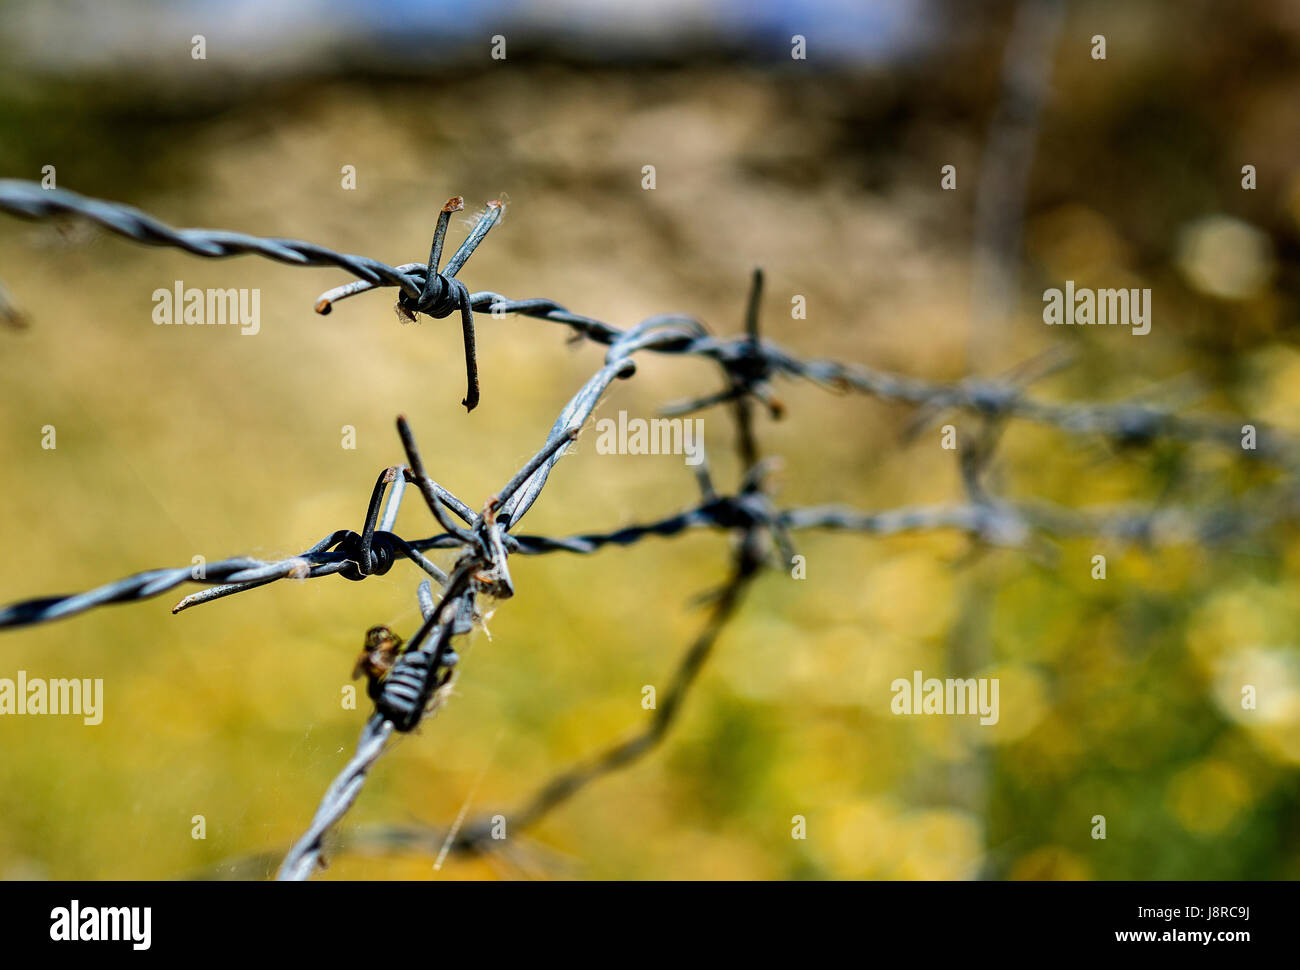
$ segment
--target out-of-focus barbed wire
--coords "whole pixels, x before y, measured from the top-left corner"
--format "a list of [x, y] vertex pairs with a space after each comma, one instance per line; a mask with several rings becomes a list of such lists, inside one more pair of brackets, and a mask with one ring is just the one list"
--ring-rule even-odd
[[[1098, 433], [1129, 445], [1171, 439], [1240, 446], [1241, 424], [1182, 416], [1142, 404], [1047, 403], [1027, 397], [1024, 386], [1058, 366], [1036, 363], [1004, 378], [935, 383], [838, 361], [802, 360], [760, 337], [757, 321], [763, 275], [755, 271], [741, 336], [720, 339], [691, 317], [662, 314], [625, 330], [572, 312], [548, 299], [514, 300], [486, 291], [472, 294], [455, 276], [495, 222], [501, 208], [493, 202], [445, 267], [438, 270], [450, 214], [464, 205], [455, 197], [440, 210], [428, 262], [395, 267], [300, 241], [262, 238], [224, 231], [172, 228], [136, 209], [15, 180], [0, 180], [0, 209], [32, 219], [76, 214], [132, 240], [216, 258], [248, 252], [293, 265], [342, 267], [358, 280], [322, 294], [315, 309], [324, 315], [339, 301], [381, 286], [399, 286], [399, 307], [408, 317], [462, 315], [470, 410], [478, 398], [472, 310], [520, 314], [570, 326], [574, 337], [607, 346], [604, 363], [573, 396], [552, 425], [540, 449], [478, 512], [430, 478], [408, 422], [400, 416], [396, 425], [407, 461], [379, 473], [359, 532], [337, 529], [298, 556], [276, 561], [237, 557], [204, 565], [142, 572], [83, 593], [27, 600], [0, 609], [0, 628], [49, 622], [106, 604], [150, 598], [190, 581], [207, 587], [177, 602], [174, 612], [278, 581], [337, 575], [354, 582], [386, 573], [404, 557], [429, 576], [416, 592], [424, 621], [408, 643], [374, 659], [367, 675], [375, 711], [365, 725], [355, 754], [327, 791], [306, 833], [290, 850], [278, 872], [281, 879], [306, 879], [318, 868], [329, 835], [356, 800], [370, 770], [395, 732], [409, 732], [442, 703], [459, 666], [452, 641], [471, 632], [482, 615], [480, 600], [509, 598], [514, 592], [507, 561], [510, 554], [581, 553], [707, 528], [727, 531], [736, 538], [732, 578], [712, 596], [711, 618], [683, 660], [664, 704], [642, 732], [551, 780], [514, 817], [516, 827], [528, 827], [589, 783], [638, 759], [662, 740], [741, 595], [764, 565], [792, 560], [791, 532], [816, 528], [879, 535], [954, 529], [987, 546], [1027, 547], [1045, 537], [1096, 536], [1144, 543], [1207, 542], [1247, 534], [1295, 517], [1298, 504], [1294, 481], [1262, 499], [1192, 509], [1069, 508], [1044, 502], [1013, 502], [991, 495], [981, 481], [1007, 419], [1028, 419], [1077, 433]], [[718, 363], [726, 383], [722, 390], [663, 409], [671, 415], [729, 403], [737, 423], [736, 446], [745, 475], [733, 494], [719, 495], [705, 466], [697, 472], [703, 496], [694, 507], [648, 523], [560, 538], [512, 533], [540, 496], [552, 471], [614, 381], [633, 377], [638, 352], [702, 356]], [[978, 415], [982, 431], [959, 452], [966, 502], [865, 512], [841, 506], [778, 508], [766, 484], [772, 461], [760, 459], [751, 416], [756, 404], [778, 419], [785, 410], [770, 386], [777, 375], [918, 405], [924, 418], [957, 408]], [[442, 532], [409, 541], [392, 531], [407, 487], [414, 484]], [[1275, 432], [1257, 431], [1255, 454], [1295, 467], [1296, 442]], [[468, 853], [490, 847], [484, 824], [475, 822], [452, 834], [451, 847]], [[459, 551], [450, 574], [423, 553], [448, 547]]]

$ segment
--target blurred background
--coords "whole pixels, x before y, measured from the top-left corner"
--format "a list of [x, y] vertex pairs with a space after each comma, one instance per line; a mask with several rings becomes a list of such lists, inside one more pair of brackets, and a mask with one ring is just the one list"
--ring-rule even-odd
[[[997, 374], [1052, 347], [1069, 346], [1077, 363], [1035, 387], [1047, 399], [1131, 397], [1299, 430], [1300, 8], [1285, 2], [839, 2], [513, 3], [99, 3], [14, 1], [0, 7], [0, 176], [36, 179], [52, 164], [60, 187], [138, 205], [167, 222], [299, 238], [394, 263], [424, 260], [441, 202], [464, 195], [454, 246], [487, 199], [507, 198], [507, 214], [461, 274], [471, 289], [547, 299], [623, 327], [670, 310], [695, 315], [723, 335], [740, 329], [750, 269], [765, 268], [764, 333], [800, 356], [843, 358], [934, 380]], [[972, 558], [962, 536], [798, 535], [808, 579], [760, 578], [662, 749], [586, 790], [524, 837], [526, 857], [449, 860], [435, 873], [433, 853], [336, 853], [324, 878], [1280, 879], [1300, 877], [1300, 540], [1291, 525], [1239, 543], [1149, 551], [1101, 541], [1063, 542], [1047, 562], [1006, 550]], [[400, 325], [389, 289], [313, 314], [315, 297], [347, 276], [244, 258], [212, 262], [130, 243], [80, 225], [0, 220], [0, 279], [28, 326], [0, 330], [1, 600], [74, 591], [141, 570], [240, 555], [279, 559], [360, 521], [377, 471], [403, 460], [392, 419], [409, 415], [433, 476], [476, 508], [528, 457], [604, 352], [538, 320], [478, 318], [483, 404], [465, 415], [459, 327], [453, 320]], [[265, 875], [275, 856], [302, 832], [367, 716], [338, 701], [368, 626], [415, 630], [415, 567], [399, 565], [383, 578], [281, 583], [171, 617], [178, 593], [0, 637], [0, 676], [104, 678], [105, 719], [0, 717], [0, 876], [12, 879]], [[704, 533], [586, 556], [515, 558], [516, 595], [467, 646], [454, 700], [379, 763], [343, 831], [390, 823], [436, 826], [520, 804], [547, 776], [643, 726], [642, 685], [662, 691], [705, 614], [690, 601], [726, 576], [727, 538]], [[878, 508], [963, 499], [956, 463], [933, 428], [906, 442], [910, 408], [783, 384], [784, 421], [759, 420], [763, 451], [784, 457], [778, 502]], [[1276, 473], [1213, 448], [1167, 444], [1132, 450], [1027, 424], [1009, 428], [989, 475], [1001, 494], [1079, 505], [1130, 500], [1192, 506], [1266, 485]], [[560, 535], [658, 519], [694, 502], [698, 492], [680, 456], [600, 456], [588, 436], [554, 474], [525, 531]], [[1041, 293], [1064, 282], [1153, 288], [1152, 331], [1043, 327]], [[913, 672], [1000, 677], [1000, 722], [890, 715], [890, 682]], [[183, 285], [261, 289], [261, 332], [153, 325], [152, 292]], [[646, 357], [595, 416], [647, 415], [664, 402], [717, 389], [720, 376], [704, 361]], [[728, 415], [708, 412], [705, 438], [720, 487], [738, 481]], [[397, 532], [428, 535], [428, 514], [408, 501]], [[1240, 710], [1241, 684], [1259, 688], [1258, 710]], [[1094, 554], [1108, 555], [1108, 580], [1090, 578]], [[956, 166], [956, 190], [939, 189], [943, 165]], [[57, 450], [40, 448], [43, 425], [57, 427]], [[1242, 165], [1256, 166], [1257, 188], [1242, 190]], [[791, 839], [792, 816], [806, 817], [808, 838]]]

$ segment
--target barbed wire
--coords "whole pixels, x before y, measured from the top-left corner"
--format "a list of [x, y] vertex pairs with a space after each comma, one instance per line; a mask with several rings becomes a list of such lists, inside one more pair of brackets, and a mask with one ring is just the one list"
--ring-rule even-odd
[[[706, 468], [699, 473], [707, 501], [683, 514], [651, 524], [561, 540], [519, 536], [517, 552], [528, 554], [562, 551], [590, 554], [610, 544], [628, 546], [648, 536], [672, 537], [695, 527], [738, 529], [731, 576], [723, 586], [705, 598], [713, 604], [709, 617], [674, 672], [670, 688], [648, 723], [628, 737], [554, 775], [511, 812], [485, 812], [464, 826], [369, 824], [335, 838], [332, 853], [376, 852], [475, 855], [518, 850], [517, 835], [535, 828], [544, 818], [593, 783], [644, 758], [665, 740], [697, 677], [753, 580], [769, 562], [762, 539], [766, 531], [779, 546], [778, 530], [810, 528], [839, 529], [884, 535], [931, 529], [957, 529], [988, 544], [1022, 546], [1035, 524], [1061, 537], [1094, 536], [1151, 544], [1216, 541], [1246, 532], [1247, 509], [1220, 509], [1199, 515], [1180, 510], [1110, 509], [1085, 514], [1059, 507], [1013, 516], [1011, 523], [1000, 522], [985, 500], [962, 505], [912, 508], [869, 514], [833, 507], [775, 510], [761, 487], [762, 474], [751, 475], [737, 497], [716, 498]], [[223, 861], [212, 871], [226, 879], [265, 872], [269, 855], [262, 853]], [[354, 759], [334, 786], [344, 796], [359, 767]], [[1260, 514], [1250, 524], [1255, 531], [1265, 528], [1275, 520]], [[733, 510], [716, 514], [719, 504]]]
[[[714, 594], [711, 618], [680, 665], [666, 700], [644, 731], [551, 780], [513, 818], [528, 828], [587, 784], [640, 758], [662, 740], [742, 594], [763, 566], [793, 560], [792, 532], [817, 528], [875, 535], [954, 529], [982, 545], [1024, 548], [1045, 537], [1092, 536], [1145, 543], [1208, 542], [1248, 534], [1296, 517], [1297, 495], [1293, 481], [1261, 497], [1198, 509], [1109, 507], [1092, 509], [1005, 500], [991, 494], [981, 481], [1007, 419], [1026, 419], [1076, 433], [1098, 433], [1127, 445], [1166, 439], [1217, 444], [1293, 467], [1298, 451], [1293, 437], [1257, 428], [1256, 450], [1240, 448], [1241, 424], [1227, 419], [1188, 418], [1138, 402], [1054, 404], [1027, 397], [1025, 387], [1061, 365], [1055, 358], [1033, 362], [1002, 378], [936, 383], [833, 360], [802, 360], [760, 337], [758, 311], [764, 278], [755, 270], [741, 336], [716, 338], [695, 318], [669, 313], [624, 330], [542, 299], [512, 300], [491, 291], [471, 293], [455, 276], [495, 223], [501, 208], [493, 202], [442, 271], [439, 266], [450, 213], [464, 206], [456, 197], [440, 209], [428, 262], [394, 266], [295, 240], [270, 239], [217, 230], [173, 229], [137, 209], [16, 180], [0, 180], [0, 209], [26, 218], [83, 217], [127, 238], [215, 259], [250, 253], [292, 265], [340, 267], [358, 279], [324, 293], [314, 307], [324, 315], [339, 301], [381, 286], [399, 287], [398, 307], [408, 316], [443, 317], [461, 311], [468, 387], [464, 403], [470, 410], [479, 399], [472, 310], [515, 313], [569, 326], [574, 337], [607, 346], [604, 362], [561, 410], [538, 452], [477, 512], [430, 477], [406, 418], [396, 420], [407, 463], [383, 469], [375, 483], [360, 531], [336, 530], [297, 556], [271, 562], [241, 556], [204, 565], [145, 571], [82, 593], [25, 600], [0, 609], [0, 629], [50, 622], [104, 605], [146, 599], [191, 582], [207, 587], [180, 600], [173, 613], [282, 580], [339, 575], [354, 582], [386, 573], [403, 558], [429, 576], [416, 590], [423, 622], [408, 643], [382, 638], [364, 666], [375, 710], [362, 730], [355, 754], [325, 793], [310, 826], [282, 861], [279, 879], [306, 880], [319, 866], [327, 839], [354, 803], [393, 734], [412, 731], [445, 700], [459, 665], [452, 641], [471, 632], [482, 616], [480, 600], [505, 600], [514, 594], [507, 558], [563, 551], [583, 554], [704, 528], [727, 531], [736, 538], [731, 578]], [[633, 377], [639, 352], [705, 357], [720, 366], [725, 384], [721, 390], [662, 409], [677, 416], [724, 404], [732, 409], [743, 479], [733, 494], [718, 495], [705, 464], [696, 471], [703, 499], [685, 511], [651, 522], [561, 538], [513, 533], [614, 381]], [[777, 375], [919, 406], [923, 418], [956, 408], [977, 415], [981, 433], [967, 437], [959, 454], [966, 502], [865, 512], [840, 505], [778, 508], [767, 484], [773, 461], [760, 458], [751, 415], [756, 405], [781, 418], [785, 408], [771, 390]], [[392, 531], [408, 485], [415, 486], [442, 532], [409, 541]], [[452, 838], [457, 851], [481, 851], [489, 844], [482, 823], [472, 823]], [[450, 574], [423, 555], [434, 548], [458, 550]]]
[[[1017, 503], [990, 499], [972, 502], [909, 506], [868, 512], [840, 504], [776, 509], [766, 495], [744, 494], [712, 497], [679, 513], [652, 522], [627, 525], [614, 530], [557, 537], [530, 534], [501, 536], [508, 553], [530, 556], [558, 552], [590, 555], [611, 545], [629, 546], [651, 537], [670, 538], [699, 529], [727, 530], [755, 525], [784, 533], [816, 529], [882, 536], [952, 530], [998, 547], [1023, 548], [1038, 534], [1064, 539], [1086, 537], [1127, 541], [1146, 546], [1212, 543], [1263, 531], [1275, 523], [1294, 519], [1297, 496], [1292, 489], [1273, 492], [1271, 499], [1226, 503], [1202, 509], [1144, 507], [1136, 504], [1076, 508], [1043, 501]], [[447, 575], [421, 553], [456, 547], [462, 540], [448, 532], [409, 541], [386, 531], [373, 531], [370, 549], [372, 565], [367, 572], [361, 567], [363, 534], [341, 529], [297, 556], [271, 562], [241, 556], [204, 565], [141, 572], [82, 593], [25, 600], [0, 609], [0, 628], [28, 626], [71, 616], [102, 605], [148, 599], [186, 583], [214, 584], [181, 600], [171, 609], [173, 613], [283, 579], [308, 579], [338, 574], [350, 579], [386, 574], [400, 553], [442, 583]]]
[[[953, 382], [932, 381], [835, 360], [803, 360], [757, 335], [756, 298], [762, 275], [757, 273], [744, 337], [720, 338], [710, 335], [702, 323], [685, 315], [666, 315], [643, 322], [680, 326], [673, 340], [662, 335], [644, 347], [654, 353], [703, 356], [718, 363], [732, 382], [725, 390], [663, 410], [667, 414], [680, 414], [743, 397], [757, 399], [777, 417], [783, 409], [772, 393], [771, 380], [777, 376], [807, 380], [838, 390], [852, 390], [885, 400], [923, 406], [933, 412], [957, 409], [985, 417], [1014, 417], [1048, 425], [1069, 433], [1101, 435], [1127, 445], [1144, 445], [1162, 438], [1227, 446], [1249, 458], [1264, 458], [1300, 469], [1300, 439], [1257, 424], [1254, 448], [1243, 449], [1241, 421], [1182, 416], [1173, 410], [1140, 401], [1054, 403], [1027, 396], [1026, 385], [1058, 369], [1054, 366], [1002, 378], [973, 377]], [[453, 197], [440, 211], [429, 261], [392, 266], [367, 257], [344, 254], [307, 241], [258, 237], [224, 230], [175, 229], [134, 207], [92, 198], [22, 180], [0, 179], [0, 211], [35, 220], [70, 215], [87, 219], [116, 234], [141, 243], [178, 248], [197, 256], [219, 259], [241, 254], [257, 255], [291, 265], [342, 268], [358, 280], [324, 292], [314, 306], [319, 314], [330, 314], [337, 302], [380, 287], [399, 287], [399, 307], [411, 318], [420, 312], [438, 319], [464, 307], [456, 275], [501, 215], [500, 203], [493, 201], [441, 273], [437, 270], [450, 213], [463, 207], [463, 199]], [[572, 312], [555, 301], [541, 298], [514, 300], [490, 290], [467, 294], [469, 311], [487, 310], [496, 315], [517, 314], [568, 326], [573, 337], [611, 346], [627, 335], [613, 324]], [[466, 344], [471, 391], [476, 387], [472, 334]]]
[[[728, 622], [733, 619], [750, 585], [765, 565], [761, 528], [754, 524], [739, 535], [734, 548], [731, 573], [726, 582], [709, 596], [711, 611], [699, 634], [677, 664], [668, 690], [646, 725], [629, 736], [551, 777], [514, 811], [485, 814], [466, 825], [448, 827], [383, 825], [362, 827], [340, 839], [335, 851], [424, 851], [441, 855], [447, 851], [468, 856], [507, 849], [509, 836], [533, 829], [544, 817], [601, 778], [635, 764], [661, 744], [675, 722], [691, 690]], [[504, 832], [497, 826], [498, 817], [505, 819]]]
[[148, 245], [169, 246], [206, 259], [249, 254], [296, 266], [338, 267], [366, 282], [400, 287], [400, 306], [409, 317], [417, 311], [438, 319], [461, 311], [467, 373], [467, 394], [463, 403], [469, 411], [476, 406], [479, 397], [472, 312], [466, 286], [455, 276], [501, 215], [502, 203], [493, 200], [441, 273], [437, 270], [451, 213], [463, 209], [463, 199], [454, 196], [441, 208], [429, 260], [421, 273], [411, 274], [368, 257], [339, 253], [322, 246], [300, 240], [262, 237], [222, 230], [174, 228], [133, 207], [83, 196], [64, 189], [46, 189], [37, 183], [8, 179], [0, 180], [0, 210], [28, 219], [48, 219], [69, 214], [86, 219], [120, 236]]

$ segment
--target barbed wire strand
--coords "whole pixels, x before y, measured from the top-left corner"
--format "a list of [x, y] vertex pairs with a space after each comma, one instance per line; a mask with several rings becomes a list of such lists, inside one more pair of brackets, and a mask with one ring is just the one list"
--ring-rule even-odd
[[[1017, 417], [1073, 433], [1102, 435], [1126, 444], [1147, 444], [1159, 438], [1212, 443], [1231, 448], [1246, 457], [1279, 461], [1293, 470], [1300, 466], [1300, 443], [1295, 436], [1256, 425], [1256, 447], [1242, 448], [1242, 422], [1208, 417], [1184, 417], [1167, 409], [1137, 401], [1052, 403], [1027, 396], [1023, 382], [974, 377], [954, 382], [931, 381], [879, 370], [860, 364], [826, 360], [802, 360], [769, 341], [758, 339], [752, 330], [741, 337], [722, 339], [710, 335], [701, 323], [683, 315], [666, 315], [652, 320], [681, 326], [674, 339], [659, 338], [646, 348], [656, 353], [694, 355], [716, 360], [745, 393], [767, 404], [771, 399], [770, 380], [777, 375], [807, 380], [835, 389], [856, 391], [885, 400], [943, 409], [959, 409], [983, 415]], [[0, 211], [35, 220], [71, 216], [87, 219], [122, 237], [150, 245], [171, 246], [201, 257], [222, 258], [240, 254], [258, 255], [290, 265], [341, 268], [358, 280], [324, 292], [314, 306], [319, 314], [329, 314], [337, 302], [380, 287], [395, 286], [400, 289], [399, 305], [409, 313], [443, 317], [462, 309], [455, 275], [500, 215], [500, 203], [492, 202], [441, 275], [430, 262], [392, 266], [371, 258], [339, 253], [319, 245], [296, 240], [263, 238], [225, 230], [175, 229], [137, 209], [22, 180], [0, 179]], [[612, 346], [626, 335], [619, 327], [572, 312], [550, 299], [514, 300], [489, 290], [468, 294], [468, 308], [501, 314], [512, 313], [569, 326], [574, 337]], [[702, 407], [741, 392], [733, 387], [695, 403]], [[455, 197], [443, 207], [444, 211], [464, 201]]]

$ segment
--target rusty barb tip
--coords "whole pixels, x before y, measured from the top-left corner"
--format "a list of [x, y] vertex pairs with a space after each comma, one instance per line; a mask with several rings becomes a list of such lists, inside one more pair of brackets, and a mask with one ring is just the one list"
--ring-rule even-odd
[[449, 199], [443, 206], [441, 211], [448, 213], [464, 210], [464, 201], [463, 197], [457, 196]]
[[332, 303], [329, 299], [321, 298], [314, 306], [315, 312], [321, 315], [328, 315], [332, 309]]
[[487, 208], [492, 209], [503, 209], [505, 204], [498, 200], [492, 200], [487, 203]]

